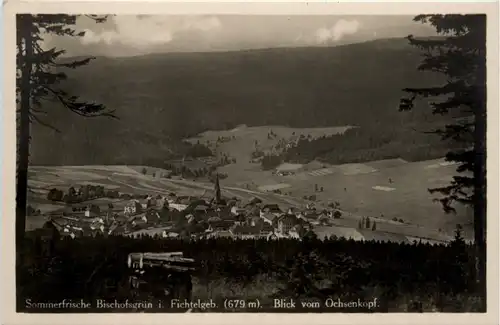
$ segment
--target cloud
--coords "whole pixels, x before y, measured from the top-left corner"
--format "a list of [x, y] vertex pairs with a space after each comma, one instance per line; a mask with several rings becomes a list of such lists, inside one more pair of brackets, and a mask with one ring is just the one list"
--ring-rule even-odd
[[86, 34], [81, 40], [84, 45], [102, 43], [110, 45], [115, 44], [120, 44], [132, 47], [141, 48], [165, 44], [171, 42], [179, 33], [186, 32], [199, 32], [204, 33], [219, 29], [223, 26], [217, 17], [197, 16], [168, 16], [142, 15], [140, 16], [113, 16], [111, 21], [114, 25], [114, 29], [97, 31], [86, 29]]
[[357, 33], [361, 25], [358, 20], [348, 20], [340, 19], [334, 26], [330, 28], [321, 28], [315, 31], [315, 36], [316, 42], [321, 44], [326, 43], [330, 41], [334, 41], [336, 42], [341, 40], [345, 35], [349, 35]]

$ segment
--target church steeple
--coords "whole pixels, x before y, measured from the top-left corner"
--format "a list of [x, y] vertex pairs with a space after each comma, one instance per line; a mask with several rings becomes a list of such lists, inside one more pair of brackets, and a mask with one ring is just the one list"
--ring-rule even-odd
[[215, 184], [215, 203], [219, 204], [221, 201], [221, 193], [219, 181], [219, 175], [220, 174], [216, 173]]

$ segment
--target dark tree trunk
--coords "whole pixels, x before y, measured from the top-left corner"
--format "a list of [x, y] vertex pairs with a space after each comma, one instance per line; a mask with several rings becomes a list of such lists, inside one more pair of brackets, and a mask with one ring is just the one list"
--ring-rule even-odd
[[17, 19], [18, 25], [18, 32], [24, 44], [24, 53], [21, 53], [22, 59], [20, 93], [20, 106], [18, 130], [17, 176], [16, 191], [16, 247], [17, 253], [21, 251], [24, 238], [27, 200], [27, 186], [29, 155], [30, 127], [31, 85], [32, 65], [30, 61], [33, 55], [33, 51], [31, 31], [31, 15], [19, 15]]

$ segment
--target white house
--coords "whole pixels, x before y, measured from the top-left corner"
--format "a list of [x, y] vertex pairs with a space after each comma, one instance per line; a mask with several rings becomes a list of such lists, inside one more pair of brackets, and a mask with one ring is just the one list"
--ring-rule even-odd
[[236, 216], [237, 215], [243, 214], [246, 210], [242, 208], [235, 206], [234, 205], [231, 209], [231, 213]]
[[142, 207], [138, 200], [131, 200], [124, 208], [124, 213], [127, 215], [133, 215], [139, 213], [142, 208]]
[[171, 203], [170, 202], [169, 207], [178, 211], [182, 211], [186, 209], [188, 206], [184, 204], [175, 203]]

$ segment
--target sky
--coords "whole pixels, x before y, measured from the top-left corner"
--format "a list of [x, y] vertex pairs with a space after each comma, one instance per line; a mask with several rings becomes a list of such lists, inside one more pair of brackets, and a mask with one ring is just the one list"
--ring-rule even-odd
[[44, 46], [64, 48], [70, 56], [84, 55], [121, 56], [133, 56], [151, 53], [229, 51], [262, 48], [311, 46], [328, 46], [372, 40], [379, 38], [402, 37], [412, 34], [419, 36], [434, 35], [434, 30], [429, 26], [411, 21], [413, 16], [283, 16], [235, 15], [176, 16], [158, 15], [119, 15], [109, 17], [107, 22], [98, 24], [86, 17], [78, 18], [76, 28], [86, 32], [84, 36], [77, 39], [65, 37], [46, 36]]

